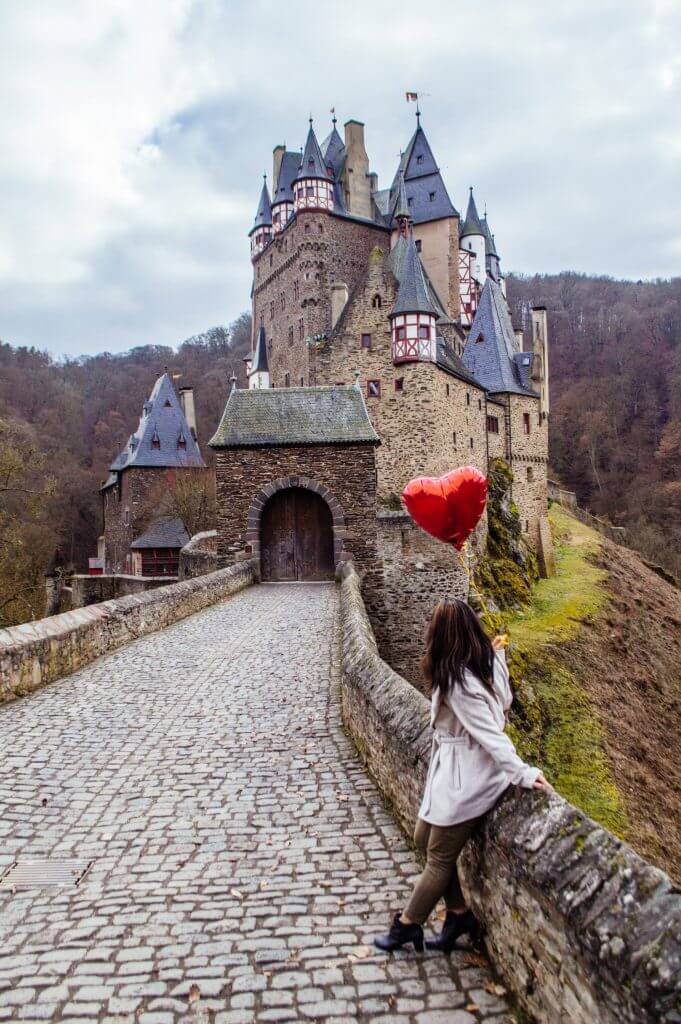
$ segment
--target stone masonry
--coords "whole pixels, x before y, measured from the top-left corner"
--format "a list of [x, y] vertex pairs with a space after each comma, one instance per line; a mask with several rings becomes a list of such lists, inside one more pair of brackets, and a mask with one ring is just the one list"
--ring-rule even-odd
[[370, 941], [404, 901], [418, 867], [411, 850], [341, 728], [339, 704], [339, 616], [335, 585], [257, 586], [155, 634], [133, 642], [52, 686], [0, 708], [0, 734], [5, 752], [0, 767], [0, 876], [17, 860], [78, 858], [90, 865], [79, 886], [16, 890], [0, 885], [0, 1022], [50, 1021], [61, 1024], [223, 1024], [318, 1021], [328, 1024], [501, 1024], [510, 1020], [501, 989], [493, 991], [488, 967], [462, 949], [449, 958], [434, 954], [378, 955]]

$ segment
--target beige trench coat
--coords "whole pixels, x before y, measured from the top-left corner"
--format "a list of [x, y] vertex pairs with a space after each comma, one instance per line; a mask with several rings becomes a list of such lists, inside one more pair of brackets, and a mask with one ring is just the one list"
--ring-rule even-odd
[[513, 703], [504, 651], [496, 652], [494, 664], [494, 696], [473, 673], [466, 671], [464, 685], [452, 685], [444, 696], [437, 690], [433, 695], [431, 709], [431, 724], [434, 729], [430, 764], [419, 817], [432, 825], [443, 826], [453, 825], [480, 816], [490, 809], [510, 783], [531, 788], [540, 773], [539, 769], [527, 765], [517, 754], [513, 744], [504, 731], [506, 712]]

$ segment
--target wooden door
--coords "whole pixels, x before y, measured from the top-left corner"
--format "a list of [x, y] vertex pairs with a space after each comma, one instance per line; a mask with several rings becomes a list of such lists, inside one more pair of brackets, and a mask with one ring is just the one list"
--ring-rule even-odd
[[263, 580], [320, 580], [333, 578], [334, 570], [332, 517], [328, 506], [318, 494], [302, 488], [290, 488], [279, 492], [272, 497], [263, 510], [261, 525], [261, 571]]

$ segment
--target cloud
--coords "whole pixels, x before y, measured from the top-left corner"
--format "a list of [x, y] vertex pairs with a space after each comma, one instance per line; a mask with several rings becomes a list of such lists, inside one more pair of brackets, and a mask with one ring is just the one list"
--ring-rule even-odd
[[4, 0], [0, 44], [0, 138], [0, 337], [70, 355], [147, 343], [173, 343], [216, 322], [227, 322], [248, 306], [250, 281], [247, 233], [273, 145], [284, 140], [292, 149], [303, 143], [309, 111], [323, 136], [330, 108], [365, 121], [371, 163], [386, 184], [413, 129], [413, 109], [404, 104], [405, 89], [422, 93], [423, 122], [455, 205], [464, 206], [469, 182], [487, 206], [505, 268], [527, 272], [572, 269], [638, 278], [677, 274], [681, 242], [681, 212], [676, 201], [681, 169], [681, 9], [671, 0], [638, 0], [547, 4], [534, 0], [432, 0], [427, 9], [402, 11], [391, 2], [350, 0], [340, 9], [305, 0], [284, 5], [265, 0], [242, 4], [228, 0], [64, 0]]

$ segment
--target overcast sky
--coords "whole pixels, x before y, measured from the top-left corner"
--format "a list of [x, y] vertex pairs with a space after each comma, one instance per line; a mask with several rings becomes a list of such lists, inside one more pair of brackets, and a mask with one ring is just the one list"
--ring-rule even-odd
[[144, 343], [177, 344], [183, 338], [234, 318], [249, 305], [250, 269], [248, 235], [265, 169], [271, 174], [271, 147], [280, 142], [299, 148], [312, 112], [320, 141], [328, 132], [332, 105], [340, 120], [364, 120], [370, 162], [385, 187], [414, 128], [414, 107], [405, 103], [405, 90], [420, 91], [424, 127], [456, 208], [465, 207], [468, 184], [474, 184], [481, 207], [486, 202], [505, 270], [547, 273], [567, 269], [636, 279], [681, 274], [681, 0], [428, 0], [427, 4], [356, 0], [335, 4], [311, 0], [0, 0], [0, 339], [70, 355], [121, 350]]

